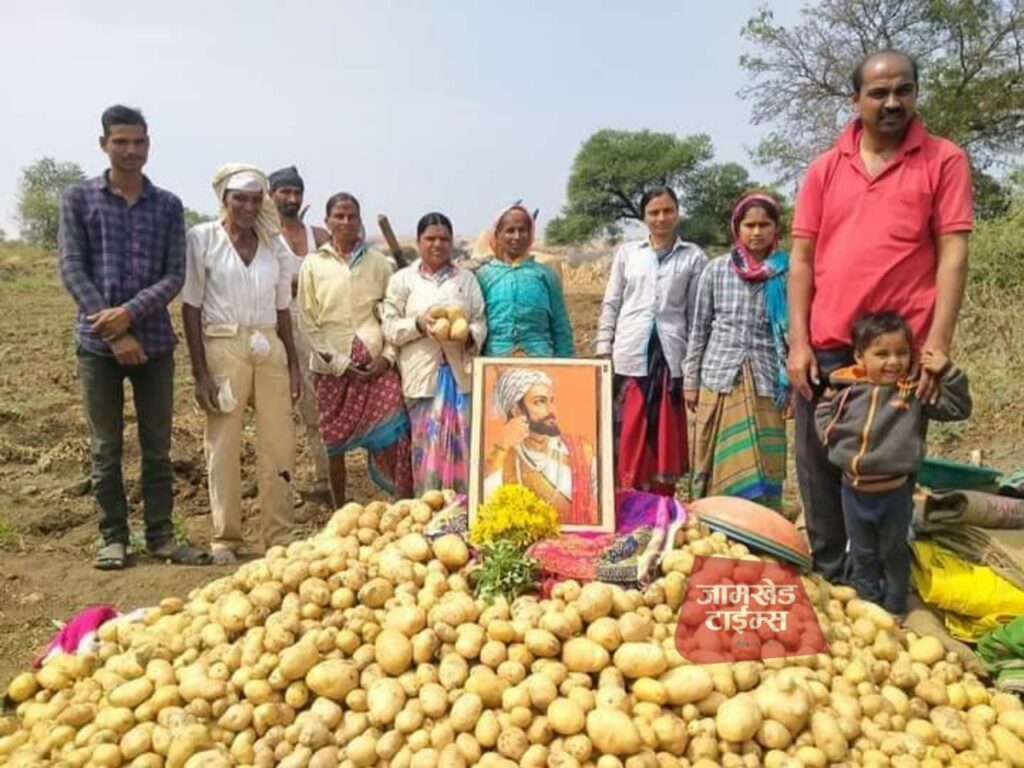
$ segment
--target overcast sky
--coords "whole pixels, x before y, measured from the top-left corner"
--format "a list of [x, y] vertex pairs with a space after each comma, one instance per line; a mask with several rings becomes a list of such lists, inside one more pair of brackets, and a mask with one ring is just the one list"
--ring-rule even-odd
[[[735, 96], [745, 79], [737, 61], [744, 48], [739, 32], [757, 0], [649, 0], [641, 4], [614, 0], [527, 0], [503, 4], [487, 0], [315, 0], [224, 2], [181, 0], [138, 3], [0, 0], [3, 38], [0, 48], [0, 227], [15, 233], [14, 208], [20, 170], [44, 155], [79, 163], [90, 176], [106, 167], [97, 145], [100, 112], [116, 101], [142, 108], [149, 122], [153, 146], [146, 172], [154, 182], [177, 193], [188, 206], [211, 214], [217, 206], [208, 179], [223, 161], [252, 162], [268, 170], [295, 163], [307, 181], [308, 221], [320, 222], [324, 200], [334, 191], [349, 190], [362, 200], [367, 222], [386, 211], [399, 233], [410, 232], [418, 215], [435, 208], [450, 214], [459, 233], [475, 233], [506, 203], [521, 197], [547, 220], [562, 207], [570, 164], [582, 141], [599, 128], [650, 129], [681, 134], [705, 132], [712, 136], [719, 159], [750, 163], [747, 153], [764, 131], [749, 122], [750, 107]], [[775, 0], [776, 18], [789, 23], [797, 17], [798, 0]]]

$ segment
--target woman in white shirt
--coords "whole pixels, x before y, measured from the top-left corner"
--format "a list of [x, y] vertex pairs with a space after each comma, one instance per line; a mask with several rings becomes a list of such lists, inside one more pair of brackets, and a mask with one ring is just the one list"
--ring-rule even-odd
[[600, 357], [611, 357], [615, 376], [616, 475], [618, 488], [637, 488], [674, 496], [677, 481], [688, 469], [688, 447], [682, 369], [700, 274], [708, 260], [700, 247], [682, 240], [675, 234], [679, 219], [678, 199], [671, 187], [659, 187], [646, 191], [639, 206], [650, 235], [639, 241], [626, 243], [615, 253], [600, 315], [595, 352]]
[[[421, 258], [393, 275], [389, 283], [383, 313], [384, 338], [399, 350], [398, 362], [412, 430], [412, 463], [416, 494], [433, 489], [452, 489], [463, 494], [467, 488], [470, 435], [470, 404], [472, 359], [482, 347], [487, 335], [483, 296], [474, 274], [451, 263], [452, 225], [447, 217], [439, 213], [430, 213], [421, 218], [417, 226], [417, 246]], [[464, 339], [451, 340], [451, 334], [461, 337], [456, 321], [439, 317], [441, 308], [458, 309], [465, 318], [467, 332]]]
[[245, 411], [251, 400], [256, 415], [259, 494], [263, 543], [266, 547], [287, 542], [294, 525], [293, 481], [295, 449], [292, 407], [301, 395], [301, 375], [293, 341], [289, 305], [291, 297], [290, 255], [280, 237], [278, 220], [264, 172], [249, 165], [233, 164], [220, 167], [212, 182], [221, 206], [220, 219], [190, 228], [186, 240], [186, 279], [182, 293], [184, 326], [192, 365], [197, 402], [207, 413], [205, 436], [213, 535], [211, 548], [217, 564], [233, 563], [242, 543], [241, 486], [241, 436]]

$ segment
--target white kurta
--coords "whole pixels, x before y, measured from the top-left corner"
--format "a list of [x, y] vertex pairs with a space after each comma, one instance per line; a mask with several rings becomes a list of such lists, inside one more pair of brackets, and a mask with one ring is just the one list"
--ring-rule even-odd
[[275, 326], [277, 310], [288, 310], [291, 299], [292, 257], [283, 241], [279, 238], [269, 245], [260, 243], [253, 261], [247, 265], [238, 253], [221, 223], [215, 220], [190, 228], [186, 236], [186, 278], [181, 295], [183, 303], [202, 309], [204, 324], [248, 326]]

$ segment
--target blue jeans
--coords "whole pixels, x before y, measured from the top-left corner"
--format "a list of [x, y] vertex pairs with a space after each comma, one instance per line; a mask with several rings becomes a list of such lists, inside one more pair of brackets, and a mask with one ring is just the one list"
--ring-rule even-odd
[[99, 528], [104, 544], [120, 542], [127, 545], [129, 540], [128, 507], [123, 485], [122, 460], [124, 417], [124, 380], [130, 380], [137, 419], [141, 458], [141, 482], [147, 547], [153, 548], [172, 539], [173, 471], [170, 459], [171, 432], [173, 408], [173, 352], [135, 366], [122, 366], [115, 358], [98, 355], [80, 348], [77, 352], [78, 370], [83, 396], [85, 417], [89, 428], [93, 494], [99, 508]]
[[909, 588], [911, 552], [908, 539], [913, 509], [912, 484], [909, 480], [898, 489], [879, 493], [863, 493], [851, 487], [844, 481], [842, 487], [842, 508], [850, 544], [850, 572], [852, 585], [862, 598], [883, 606], [890, 614], [905, 615]]

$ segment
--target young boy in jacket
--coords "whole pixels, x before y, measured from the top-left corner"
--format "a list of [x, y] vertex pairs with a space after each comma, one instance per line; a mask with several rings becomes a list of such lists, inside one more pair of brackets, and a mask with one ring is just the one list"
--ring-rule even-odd
[[852, 332], [856, 364], [830, 374], [830, 388], [817, 407], [815, 415], [818, 432], [827, 449], [830, 461], [843, 470], [842, 505], [850, 545], [851, 581], [858, 594], [900, 617], [906, 612], [911, 554], [907, 538], [912, 516], [912, 482], [924, 453], [925, 420], [952, 421], [968, 419], [972, 406], [966, 375], [939, 351], [926, 351], [920, 356], [920, 369], [934, 375], [939, 383], [938, 399], [933, 403], [923, 403], [916, 398], [917, 381], [909, 377], [913, 361], [911, 330], [904, 319], [893, 311], [866, 315], [856, 322]]

